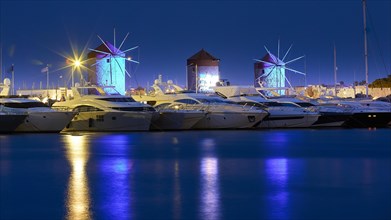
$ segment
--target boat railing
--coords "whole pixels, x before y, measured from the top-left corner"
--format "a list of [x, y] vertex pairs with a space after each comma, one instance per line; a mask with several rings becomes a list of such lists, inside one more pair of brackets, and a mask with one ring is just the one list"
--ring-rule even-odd
[[76, 110], [66, 106], [54, 106], [50, 107], [54, 110], [59, 111], [76, 112], [78, 111]]

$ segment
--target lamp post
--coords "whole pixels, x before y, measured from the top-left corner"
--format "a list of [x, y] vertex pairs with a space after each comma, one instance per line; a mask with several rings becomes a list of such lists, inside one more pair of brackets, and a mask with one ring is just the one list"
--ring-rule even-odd
[[197, 64], [195, 64], [195, 68], [196, 82], [196, 95], [198, 92], [198, 68]]
[[48, 92], [49, 88], [49, 64], [47, 64], [45, 69], [47, 74], [47, 86], [46, 84], [47, 90], [47, 95], [49, 98], [49, 90]]
[[[128, 84], [129, 88], [131, 88], [131, 76], [129, 72], [129, 86]], [[132, 57], [128, 56], [130, 57], [127, 57], [127, 60], [131, 62], [132, 61]], [[126, 62], [125, 61], [125, 69], [126, 71], [126, 67], [130, 65], [126, 65]], [[131, 68], [130, 66], [130, 70], [131, 72]]]
[[12, 95], [15, 95], [15, 88], [14, 73], [14, 65], [13, 63], [11, 67], [12, 81]]

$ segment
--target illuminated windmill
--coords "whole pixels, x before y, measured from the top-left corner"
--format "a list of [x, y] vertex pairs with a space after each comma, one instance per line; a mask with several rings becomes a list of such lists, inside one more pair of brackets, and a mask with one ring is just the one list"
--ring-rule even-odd
[[138, 61], [134, 60], [130, 57], [126, 57], [126, 53], [135, 49], [139, 47], [137, 46], [121, 51], [121, 47], [122, 47], [129, 34], [128, 32], [117, 49], [116, 45], [115, 34], [115, 28], [114, 31], [114, 45], [113, 45], [107, 41], [105, 41], [98, 35], [99, 40], [103, 43], [95, 49], [88, 49], [91, 51], [88, 55], [88, 60], [90, 68], [88, 75], [88, 81], [94, 84], [104, 86], [104, 85], [115, 86], [115, 88], [119, 93], [124, 94], [126, 89], [125, 84], [125, 80], [127, 74], [130, 78], [131, 77], [125, 66], [126, 61], [132, 62], [138, 64]]
[[[293, 59], [289, 61], [284, 61], [289, 52], [293, 45], [291, 45], [281, 60], [280, 57], [280, 45], [278, 42], [278, 48], [277, 57], [270, 52], [265, 46], [267, 53], [261, 60], [257, 59], [253, 59], [258, 62], [254, 64], [254, 86], [256, 87], [258, 86], [270, 88], [285, 88], [285, 80], [291, 88], [292, 86], [286, 76], [286, 70], [304, 75], [305, 73], [290, 68], [286, 65], [305, 57], [303, 56]], [[279, 90], [278, 94], [282, 95], [285, 94], [285, 90]]]

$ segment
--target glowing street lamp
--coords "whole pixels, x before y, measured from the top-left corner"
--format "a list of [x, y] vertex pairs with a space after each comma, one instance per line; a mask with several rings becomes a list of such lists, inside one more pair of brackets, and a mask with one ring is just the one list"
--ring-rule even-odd
[[80, 67], [81, 65], [81, 64], [80, 60], [75, 60], [74, 63], [75, 68], [76, 67]]
[[[74, 85], [74, 73], [75, 69], [79, 69], [80, 70], [83, 66], [84, 68], [83, 63], [84, 61], [81, 60], [79, 56], [79, 58], [75, 57], [76, 58], [68, 58], [66, 62], [67, 62], [68, 66], [68, 67], [72, 67], [71, 76], [72, 83], [71, 86], [72, 88]], [[83, 76], [81, 73], [81, 78], [83, 81]]]

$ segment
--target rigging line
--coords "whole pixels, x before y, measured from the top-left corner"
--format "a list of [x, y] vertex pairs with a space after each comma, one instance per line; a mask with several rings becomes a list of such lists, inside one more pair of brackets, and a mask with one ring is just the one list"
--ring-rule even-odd
[[[134, 78], [136, 82], [137, 87], [139, 87], [140, 86], [138, 82], [136, 72], [138, 68], [138, 64], [137, 64], [134, 71], [133, 72]], [[140, 61], [140, 47], [138, 47], [137, 50], [138, 51], [138, 55], [136, 56], [138, 56], [137, 61]]]
[[372, 18], [370, 13], [367, 7], [367, 13], [369, 18], [370, 24], [373, 30], [375, 40], [376, 44], [377, 47], [380, 53], [381, 59], [384, 66], [384, 68], [387, 74], [389, 73], [389, 72], [386, 65], [382, 51], [381, 47], [380, 46], [378, 38], [377, 33], [374, 27]]

